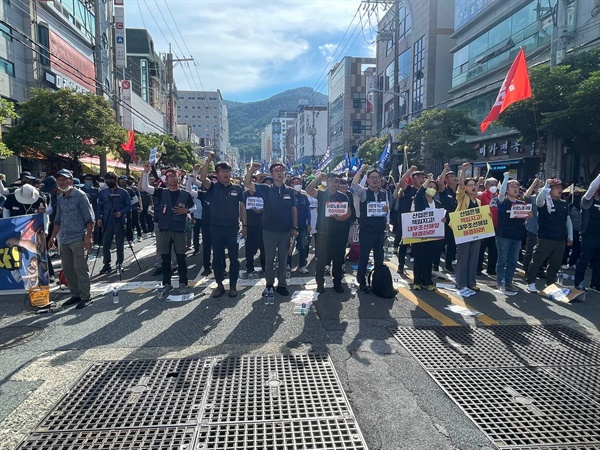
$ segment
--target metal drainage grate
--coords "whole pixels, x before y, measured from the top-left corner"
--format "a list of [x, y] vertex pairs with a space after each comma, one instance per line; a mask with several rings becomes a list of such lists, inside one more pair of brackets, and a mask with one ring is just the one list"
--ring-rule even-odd
[[309, 419], [324, 418], [352, 418], [350, 407], [328, 355], [262, 355], [260, 356], [229, 357], [216, 360], [212, 370], [206, 403], [201, 420], [202, 423], [211, 423]]
[[553, 367], [543, 369], [554, 375], [557, 379], [574, 387], [595, 401], [600, 405], [600, 366], [566, 366], [564, 367]]
[[133, 429], [111, 430], [102, 430], [79, 432], [32, 433], [21, 446], [19, 450], [96, 450], [100, 449], [123, 450], [140, 450], [144, 449], [161, 450], [194, 450], [195, 427], [185, 427], [187, 428]]
[[514, 447], [509, 450], [597, 450], [597, 446], [591, 445], [593, 446], [586, 446], [576, 445], [574, 446], [564, 446], [556, 447], [558, 446], [530, 447]]
[[320, 419], [322, 420], [232, 424], [225, 424], [200, 426], [198, 438], [198, 448], [204, 450], [222, 450], [229, 449], [262, 450], [270, 449], [287, 450], [327, 449], [332, 450], [354, 450], [367, 449], [357, 425], [353, 420], [333, 419]]
[[208, 378], [210, 371], [210, 361], [185, 359], [183, 360], [133, 360], [104, 362], [93, 366], [63, 398], [60, 402], [41, 423], [35, 431], [52, 431], [106, 429], [138, 427], [192, 425], [196, 424]]
[[547, 325], [541, 326], [517, 325], [515, 326], [495, 326], [475, 328], [465, 327], [428, 327], [415, 329], [410, 327], [393, 328], [389, 329], [398, 340], [427, 370], [444, 369], [539, 366], [586, 365], [598, 364], [600, 360], [600, 343], [567, 327], [560, 325]]
[[499, 447], [527, 446], [600, 445], [600, 406], [578, 391], [569, 387], [540, 369], [533, 368], [477, 369], [431, 371], [430, 375], [488, 437]]

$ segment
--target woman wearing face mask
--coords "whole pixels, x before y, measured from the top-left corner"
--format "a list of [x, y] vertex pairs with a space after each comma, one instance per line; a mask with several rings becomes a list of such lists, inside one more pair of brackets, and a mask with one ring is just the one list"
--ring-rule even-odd
[[[414, 258], [414, 279], [413, 290], [419, 290], [423, 288], [432, 291], [436, 289], [432, 279], [432, 271], [435, 254], [441, 250], [438, 241], [432, 241], [413, 244], [411, 254]], [[429, 174], [427, 179], [419, 189], [416, 194], [413, 203], [413, 211], [418, 212], [430, 209], [442, 209], [441, 203], [434, 198], [438, 191], [438, 185], [433, 179], [433, 174]], [[444, 216], [443, 222], [446, 221]]]

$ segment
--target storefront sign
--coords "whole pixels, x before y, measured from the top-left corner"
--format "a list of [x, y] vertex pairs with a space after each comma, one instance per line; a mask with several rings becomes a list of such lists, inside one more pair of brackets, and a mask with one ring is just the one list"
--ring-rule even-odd
[[427, 209], [423, 211], [404, 213], [401, 215], [402, 227], [402, 243], [405, 245], [436, 240], [443, 239], [445, 235], [443, 220], [447, 210], [439, 208], [440, 209]]
[[450, 220], [450, 225], [454, 233], [456, 245], [460, 244], [495, 236], [495, 233], [489, 205], [481, 206], [481, 207], [458, 211], [453, 212], [449, 214]]
[[334, 215], [341, 216], [347, 214], [348, 210], [348, 202], [326, 202], [325, 209], [325, 217], [330, 217]]
[[115, 45], [114, 49], [115, 53], [115, 68], [127, 68], [126, 43], [125, 14], [123, 6], [116, 6], [116, 3], [114, 9], [115, 31]]

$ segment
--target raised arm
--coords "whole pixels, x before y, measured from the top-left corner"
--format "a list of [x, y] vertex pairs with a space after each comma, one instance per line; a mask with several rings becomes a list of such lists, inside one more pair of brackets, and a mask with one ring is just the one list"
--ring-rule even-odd
[[247, 166], [248, 169], [244, 180], [244, 185], [249, 191], [251, 195], [254, 195], [256, 191], [256, 187], [253, 181], [252, 182], [252, 177], [261, 166], [262, 165], [258, 163], [254, 163], [252, 164]]
[[358, 170], [353, 178], [352, 182], [352, 186], [356, 186], [359, 185], [361, 180], [363, 176], [363, 174], [367, 167], [367, 165], [363, 164], [359, 170]]
[[408, 185], [408, 181], [407, 183], [408, 178], [412, 176], [412, 172], [413, 174], [417, 169], [417, 167], [413, 165], [403, 174], [399, 181], [399, 184], [402, 190], [406, 189]]
[[204, 187], [204, 188], [208, 190], [209, 189], [211, 185], [211, 181], [207, 178], [209, 165], [214, 158], [215, 155], [214, 152], [209, 152], [207, 159], [202, 167], [202, 168], [199, 175], [200, 181]]
[[600, 173], [592, 182], [583, 197], [585, 199], [589, 201], [590, 200], [594, 197], [595, 192], [600, 188]]
[[501, 203], [505, 200], [506, 192], [509, 178], [510, 174], [508, 171], [503, 174], [504, 176], [502, 183], [500, 187], [498, 198], [498, 202]]
[[551, 180], [547, 179], [545, 184], [543, 188], [541, 189], [536, 198], [536, 204], [538, 208], [540, 208], [544, 206], [546, 199], [547, 193], [549, 189]]
[[148, 175], [151, 170], [151, 167], [149, 162], [145, 162], [147, 163], [144, 163], [144, 170], [142, 174], [141, 181], [141, 189], [151, 195], [153, 195], [155, 191], [154, 187], [149, 185], [148, 182]]
[[438, 176], [437, 180], [438, 188], [438, 192], [441, 193], [445, 191], [446, 189], [446, 177], [447, 173], [451, 170], [449, 163], [444, 163], [444, 168], [440, 175]]
[[318, 194], [318, 192], [316, 188], [317, 183], [321, 180], [321, 181], [325, 179], [326, 179], [327, 175], [323, 173], [318, 177], [316, 177], [307, 185], [306, 190], [307, 194], [314, 198], [317, 198]]
[[533, 194], [535, 188], [539, 185], [540, 181], [538, 178], [537, 178], [536, 177], [527, 190], [524, 194], [524, 199], [529, 200]]

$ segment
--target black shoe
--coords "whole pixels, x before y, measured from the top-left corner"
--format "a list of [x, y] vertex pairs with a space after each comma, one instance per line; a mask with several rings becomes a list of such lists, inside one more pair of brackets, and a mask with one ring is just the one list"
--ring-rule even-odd
[[319, 293], [323, 293], [325, 289], [324, 290], [324, 285], [322, 284], [318, 284], [316, 290]]
[[225, 292], [225, 289], [223, 285], [221, 284], [219, 284], [212, 292], [211, 296], [214, 298], [218, 298], [222, 296]]
[[494, 270], [486, 270], [487, 275], [494, 275], [494, 276], [496, 275], [496, 271]]
[[547, 279], [546, 273], [544, 272], [539, 272], [537, 275], [538, 278], [543, 279]]
[[238, 293], [236, 289], [237, 288], [230, 288], [228, 296], [231, 298], [233, 298], [237, 297]]
[[403, 274], [404, 272], [404, 265], [399, 265], [397, 271], [398, 274]]
[[343, 293], [344, 291], [343, 287], [340, 285], [334, 285], [333, 288], [334, 291], [338, 293]]
[[158, 267], [153, 271], [152, 276], [157, 276], [162, 275], [163, 272], [162, 267]]
[[100, 271], [99, 274], [101, 275], [106, 274], [111, 272], [112, 270], [110, 265], [104, 265]]
[[455, 271], [452, 265], [451, 264], [447, 264], [446, 267], [446, 272], [452, 274], [456, 273], [455, 272]]
[[92, 304], [94, 302], [90, 299], [83, 300], [83, 299], [77, 303], [76, 308], [77, 309], [82, 309]]
[[277, 293], [283, 296], [289, 296], [289, 292], [286, 286], [280, 285], [275, 290]]
[[72, 297], [70, 298], [64, 302], [63, 302], [62, 306], [70, 306], [78, 303], [82, 300], [81, 299], [80, 297]]
[[194, 256], [200, 253], [200, 251], [198, 250], [194, 250], [192, 254], [192, 256]]
[[369, 291], [369, 287], [365, 284], [367, 283], [360, 283], [359, 286], [359, 290], [363, 292], [368, 293]]
[[201, 274], [201, 276], [207, 276], [211, 274], [212, 272], [212, 270], [210, 269], [205, 269]]

